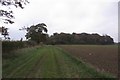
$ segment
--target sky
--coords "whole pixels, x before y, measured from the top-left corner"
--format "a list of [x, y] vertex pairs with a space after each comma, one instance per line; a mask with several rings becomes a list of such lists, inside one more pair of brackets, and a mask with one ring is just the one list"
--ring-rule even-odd
[[56, 32], [61, 33], [59, 32], [71, 33], [75, 32], [76, 33], [84, 33], [82, 32], [89, 33], [97, 33], [101, 35], [105, 35], [106, 34], [112, 37], [116, 43], [118, 40], [118, 0], [28, 0], [30, 3], [26, 5], [24, 9], [23, 9], [12, 7], [11, 8], [14, 12], [15, 19], [12, 19], [16, 22], [13, 24], [1, 24], [0, 26], [2, 25], [7, 27], [8, 29], [9, 27], [9, 33], [12, 40], [19, 40], [22, 38], [26, 39], [25, 38], [26, 31], [20, 31], [19, 29], [24, 26], [26, 27], [30, 27], [31, 25], [35, 25], [41, 23], [45, 23], [47, 26], [49, 36]]

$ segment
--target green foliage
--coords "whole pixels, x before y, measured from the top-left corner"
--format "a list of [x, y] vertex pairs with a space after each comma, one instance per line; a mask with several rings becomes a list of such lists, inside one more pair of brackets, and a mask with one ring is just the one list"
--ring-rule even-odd
[[75, 33], [71, 34], [66, 33], [62, 33], [58, 34], [59, 33], [54, 33], [50, 38], [49, 36], [48, 43], [49, 44], [104, 44], [102, 45], [107, 44], [113, 44], [114, 43], [113, 38], [109, 37], [111, 36], [105, 35], [101, 36], [98, 34], [97, 33], [93, 34], [83, 33], [79, 34]]
[[[30, 26], [30, 28], [27, 28], [27, 33], [25, 37], [29, 40], [31, 41], [35, 41], [38, 45], [40, 42], [45, 42], [46, 41], [47, 33], [46, 35], [47, 31], [46, 24], [42, 23], [39, 24]], [[45, 32], [45, 33], [44, 34], [44, 32]]]
[[2, 41], [2, 50], [3, 54], [8, 54], [6, 53], [10, 54], [9, 53], [18, 49], [29, 47], [34, 47], [32, 46], [38, 45], [33, 41]]
[[24, 47], [24, 42], [18, 41], [2, 41], [2, 52], [4, 53], [9, 52], [14, 50], [19, 49]]

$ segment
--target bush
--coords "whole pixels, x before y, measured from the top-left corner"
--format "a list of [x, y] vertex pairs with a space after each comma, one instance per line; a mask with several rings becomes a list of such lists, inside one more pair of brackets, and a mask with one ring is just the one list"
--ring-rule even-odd
[[18, 49], [26, 47], [25, 46], [25, 42], [19, 41], [2, 41], [2, 52], [5, 53]]

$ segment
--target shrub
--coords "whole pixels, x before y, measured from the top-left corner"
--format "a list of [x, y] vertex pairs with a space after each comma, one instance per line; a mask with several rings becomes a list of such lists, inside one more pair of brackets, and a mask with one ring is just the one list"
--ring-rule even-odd
[[25, 46], [25, 42], [19, 41], [2, 41], [2, 52], [4, 53], [12, 51], [18, 49], [26, 47]]

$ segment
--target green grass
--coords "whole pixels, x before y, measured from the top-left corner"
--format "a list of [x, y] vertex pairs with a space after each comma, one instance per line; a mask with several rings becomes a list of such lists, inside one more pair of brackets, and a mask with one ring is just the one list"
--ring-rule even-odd
[[3, 58], [3, 78], [113, 78], [113, 76], [106, 74], [98, 72], [95, 69], [84, 63], [82, 61], [75, 58], [70, 55], [65, 51], [64, 51], [60, 48], [53, 46], [42, 46], [44, 47], [39, 47], [24, 49], [14, 52], [16, 54], [20, 54], [15, 57], [17, 58], [13, 58], [14, 56], [13, 57], [9, 59], [10, 58]]

